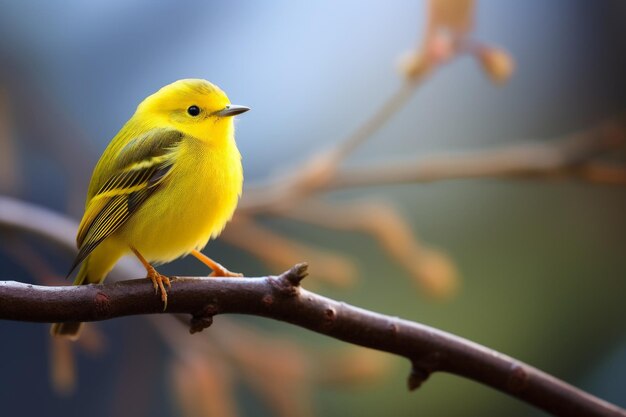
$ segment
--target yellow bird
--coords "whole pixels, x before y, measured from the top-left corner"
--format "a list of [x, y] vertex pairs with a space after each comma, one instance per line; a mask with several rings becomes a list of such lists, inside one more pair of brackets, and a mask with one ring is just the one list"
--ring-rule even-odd
[[[170, 280], [157, 272], [150, 263], [165, 263], [190, 253], [210, 267], [216, 276], [236, 276], [200, 252], [210, 238], [218, 236], [233, 214], [242, 191], [243, 177], [241, 158], [234, 139], [234, 116], [250, 110], [243, 106], [232, 105], [224, 92], [210, 82], [199, 79], [183, 79], [166, 86], [145, 99], [137, 108], [135, 113], [112, 140], [102, 155], [93, 172], [87, 195], [85, 211], [77, 235], [78, 253], [71, 270], [81, 265], [73, 285], [101, 283], [120, 258], [130, 252], [134, 253], [147, 270], [147, 277], [152, 281], [156, 291], [160, 289], [164, 310], [168, 304], [165, 286], [170, 286]], [[76, 338], [81, 326], [79, 322], [53, 323], [51, 334]]]

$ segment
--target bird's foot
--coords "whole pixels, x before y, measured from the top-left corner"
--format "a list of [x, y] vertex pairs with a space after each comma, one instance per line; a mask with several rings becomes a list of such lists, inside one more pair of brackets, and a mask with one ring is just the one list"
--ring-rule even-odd
[[212, 277], [243, 277], [243, 274], [239, 273], [232, 272], [220, 264], [209, 257], [205, 255], [199, 251], [195, 249], [191, 251], [191, 254], [207, 266], [213, 271], [209, 276]]
[[215, 263], [212, 268], [213, 272], [208, 276], [213, 277], [235, 277], [233, 278], [243, 277], [243, 273], [232, 272], [220, 264], [219, 263]]
[[147, 271], [147, 278], [151, 280], [153, 284], [156, 295], [160, 291], [161, 295], [161, 299], [164, 304], [163, 310], [165, 311], [167, 307], [168, 296], [165, 287], [171, 288], [171, 283], [170, 278], [162, 274], [161, 274], [152, 267]]

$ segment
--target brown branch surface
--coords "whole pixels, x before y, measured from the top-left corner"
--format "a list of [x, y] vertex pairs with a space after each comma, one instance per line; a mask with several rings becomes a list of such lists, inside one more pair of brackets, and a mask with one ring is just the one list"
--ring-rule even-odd
[[[417, 389], [433, 372], [442, 371], [466, 377], [490, 386], [559, 416], [626, 416], [626, 411], [599, 399], [519, 361], [467, 340], [427, 326], [365, 310], [315, 294], [300, 287], [300, 282], [306, 275], [306, 264], [300, 264], [279, 276], [235, 279], [221, 278], [174, 278], [169, 295], [168, 313], [186, 313], [192, 316], [190, 332], [199, 331], [211, 324], [214, 315], [230, 313], [256, 315], [283, 321], [354, 344], [403, 356], [413, 364], [408, 383], [410, 389]], [[0, 282], [0, 319], [40, 322], [49, 322], [74, 320], [89, 321], [103, 320], [130, 315], [162, 313], [162, 304], [147, 279], [137, 279], [108, 284], [71, 287], [46, 287], [10, 281]]]
[[[409, 381], [409, 388], [417, 388], [432, 372], [441, 371], [460, 375], [488, 385], [559, 416], [626, 416], [626, 411], [592, 396], [530, 366], [474, 343], [430, 327], [364, 310], [326, 298], [300, 288], [299, 283], [304, 273], [304, 269], [294, 269], [278, 277], [227, 279], [177, 278], [171, 290], [168, 312], [192, 314], [191, 329], [197, 331], [211, 325], [213, 315], [228, 313], [252, 314], [288, 322], [350, 343], [400, 355], [410, 360], [413, 366]], [[0, 319], [9, 319], [45, 322], [69, 320], [91, 321], [136, 314], [162, 313], [162, 304], [146, 279], [77, 287], [50, 287], [11, 282], [0, 282]], [[6, 197], [0, 197], [0, 227], [29, 232], [54, 241], [66, 248], [73, 248], [73, 231], [76, 225], [66, 217], [36, 206]]]

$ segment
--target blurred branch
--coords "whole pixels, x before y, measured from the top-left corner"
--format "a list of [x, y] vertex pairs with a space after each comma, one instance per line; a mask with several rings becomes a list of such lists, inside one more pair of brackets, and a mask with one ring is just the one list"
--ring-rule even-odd
[[361, 200], [338, 204], [331, 204], [320, 199], [306, 202], [282, 213], [285, 217], [336, 230], [361, 232], [371, 235], [385, 252], [408, 272], [414, 280], [426, 293], [434, 298], [441, 299], [454, 295], [459, 284], [458, 274], [451, 259], [444, 253], [420, 242], [413, 232], [410, 224], [398, 211], [394, 206], [385, 201]]
[[[300, 283], [306, 274], [306, 265], [299, 265], [279, 276], [234, 279], [206, 278], [176, 278], [170, 291], [169, 313], [184, 313], [192, 315], [191, 330], [198, 331], [210, 325], [214, 315], [230, 313], [251, 314], [283, 321], [354, 344], [403, 356], [411, 361], [412, 369], [409, 379], [409, 388], [416, 389], [432, 373], [438, 371], [453, 373], [483, 383], [559, 416], [626, 416], [626, 411], [603, 401], [523, 363], [469, 341], [427, 326], [365, 310], [326, 298], [301, 288]], [[140, 279], [100, 285], [61, 287], [50, 287], [11, 282], [0, 282], [0, 319], [46, 322], [73, 320], [91, 321], [131, 315], [162, 313], [162, 305], [148, 280]], [[68, 234], [60, 227], [71, 222], [62, 216], [41, 208], [0, 196], [0, 226], [33, 232], [67, 246]], [[56, 225], [50, 220], [58, 220], [61, 225]]]
[[[198, 337], [184, 337], [189, 332], [180, 325], [181, 317], [186, 327], [189, 321], [185, 315], [144, 316], [155, 328], [172, 353], [172, 394], [185, 411], [203, 412], [205, 416], [225, 416], [227, 410], [236, 410], [236, 399], [232, 388], [237, 384], [239, 376], [237, 369], [242, 370], [243, 378], [277, 416], [310, 416], [313, 402], [313, 389], [316, 384], [328, 384], [332, 378], [341, 379], [348, 385], [361, 385], [370, 380], [377, 371], [380, 377], [388, 368], [388, 363], [379, 356], [370, 357], [367, 364], [358, 366], [365, 378], [355, 379], [357, 375], [351, 370], [355, 365], [354, 361], [344, 361], [326, 372], [318, 364], [324, 360], [316, 349], [306, 348], [300, 344], [277, 338], [275, 334], [266, 334], [258, 329], [243, 329], [241, 324], [223, 317], [218, 327]], [[10, 241], [3, 239], [0, 248], [8, 251], [11, 257], [17, 249], [16, 259], [37, 282], [42, 282], [40, 275], [51, 275], [44, 269], [32, 267], [41, 264], [41, 254], [32, 250], [22, 253], [14, 243], [23, 242], [23, 232], [32, 233], [56, 244], [74, 255], [76, 222], [52, 211], [11, 198], [0, 196], [0, 234], [14, 237]], [[52, 351], [52, 376], [58, 391], [68, 391], [76, 377], [72, 374], [74, 346], [69, 341], [53, 339], [52, 343], [64, 351]], [[130, 259], [122, 259], [106, 280], [114, 283], [122, 277], [141, 276], [144, 268]], [[182, 381], [176, 372], [189, 365], [190, 357], [194, 365], [208, 368], [191, 373], [187, 376], [198, 381]], [[208, 393], [198, 389], [188, 393], [182, 385], [189, 383], [206, 387], [208, 382], [220, 383], [219, 389]], [[85, 328], [78, 342], [81, 346], [93, 350], [91, 346], [82, 346], [94, 338], [90, 337], [98, 329], [95, 322]], [[256, 241], [265, 241], [268, 235], [257, 235], [253, 226], [252, 233], [241, 235]], [[312, 256], [318, 261], [342, 266], [329, 258]], [[327, 271], [326, 265], [321, 265], [316, 271]], [[239, 343], [245, 330], [246, 343]], [[352, 356], [354, 360], [364, 359], [362, 355]], [[60, 283], [56, 279], [52, 284]], [[312, 251], [307, 256], [316, 254]], [[49, 281], [42, 283], [49, 286]]]
[[501, 85], [509, 79], [513, 71], [514, 66], [512, 58], [503, 50], [492, 46], [488, 46], [472, 38], [471, 31], [473, 24], [474, 0], [429, 0], [425, 34], [420, 37], [417, 47], [409, 51], [402, 57], [400, 65], [403, 81], [396, 91], [368, 118], [348, 136], [339, 140], [329, 149], [319, 152], [290, 171], [282, 175], [278, 175], [265, 182], [248, 187], [240, 204], [239, 212], [252, 213], [264, 212], [290, 204], [302, 197], [313, 195], [326, 189], [337, 180], [339, 164], [353, 151], [371, 137], [395, 115], [413, 96], [419, 86], [437, 69], [464, 54], [469, 54], [476, 58], [486, 73], [494, 83]]
[[[478, 61], [489, 78], [496, 84], [502, 84], [508, 80], [514, 69], [513, 59], [503, 50], [483, 44], [471, 37], [475, 5], [473, 0], [429, 0], [425, 31], [415, 47], [404, 54], [399, 64], [402, 82], [388, 98], [349, 135], [338, 140], [328, 149], [318, 152], [295, 167], [264, 182], [247, 187], [234, 220], [223, 236], [230, 243], [250, 252], [267, 263], [276, 265], [290, 258], [290, 262], [306, 257], [319, 268], [325, 268], [324, 273], [315, 276], [325, 278], [332, 283], [348, 283], [352, 281], [354, 267], [351, 262], [333, 255], [334, 264], [315, 261], [314, 258], [330, 257], [324, 252], [261, 228], [257, 219], [260, 214], [291, 218], [333, 229], [353, 230], [367, 233], [377, 240], [383, 250], [412, 276], [427, 295], [443, 298], [451, 297], [459, 285], [458, 275], [452, 259], [442, 251], [418, 245], [417, 239], [412, 236], [406, 220], [392, 208], [382, 207], [377, 203], [362, 203], [369, 207], [358, 210], [358, 219], [351, 216], [351, 207], [338, 207], [325, 204], [319, 199], [324, 191], [329, 191], [341, 176], [340, 165], [351, 153], [374, 135], [406, 105], [421, 85], [442, 66], [465, 54], [471, 55]], [[257, 245], [255, 239], [249, 239], [251, 234], [265, 234], [264, 245]], [[375, 214], [383, 214], [378, 219]]]
[[[490, 386], [559, 416], [626, 416], [626, 411], [607, 403], [521, 362], [469, 341], [424, 325], [368, 311], [326, 298], [301, 288], [299, 283], [306, 275], [306, 265], [300, 264], [279, 276], [234, 279], [222, 278], [175, 278], [170, 292], [169, 313], [184, 313], [192, 315], [192, 331], [199, 330], [212, 322], [214, 315], [230, 313], [258, 315], [286, 322], [354, 344], [403, 356], [412, 362], [412, 369], [409, 379], [409, 389], [417, 389], [433, 372], [442, 371], [466, 377]], [[87, 321], [101, 320], [130, 315], [162, 313], [162, 305], [148, 280], [140, 279], [109, 284], [63, 287], [38, 286], [9, 281], [0, 282], [0, 319], [45, 322], [76, 320]]]
[[[262, 226], [252, 218], [245, 216], [237, 216], [229, 225], [220, 236], [220, 240], [245, 250], [262, 260], [272, 270], [287, 268], [304, 258], [317, 265], [316, 274], [319, 281], [324, 281], [339, 287], [346, 287], [352, 284], [356, 278], [356, 266], [347, 257], [314, 246], [308, 243], [300, 242], [292, 238], [287, 238], [268, 228]], [[259, 240], [265, 243], [262, 245], [258, 245]]]
[[626, 144], [626, 133], [624, 116], [617, 119], [608, 121], [595, 128], [547, 143], [524, 143], [504, 146], [499, 149], [492, 149], [470, 153], [454, 155], [433, 155], [424, 157], [419, 160], [387, 162], [382, 164], [348, 168], [341, 171], [327, 185], [329, 189], [408, 183], [427, 182], [452, 179], [487, 178], [515, 178], [548, 179], [570, 178], [584, 181], [617, 185], [626, 185], [626, 165], [614, 166], [593, 160], [598, 156], [624, 148]]
[[[626, 165], [613, 165], [595, 160], [600, 156], [622, 149], [626, 146], [626, 115], [620, 115], [603, 123], [597, 127], [546, 143], [527, 142], [503, 146], [498, 149], [490, 149], [462, 154], [432, 155], [413, 160], [393, 161], [342, 168], [314, 188], [295, 189], [280, 195], [264, 191], [265, 187], [250, 187], [246, 194], [251, 196], [242, 200], [238, 213], [248, 213], [270, 212], [276, 215], [285, 212], [284, 204], [294, 204], [295, 197], [302, 198], [309, 195], [331, 190], [358, 187], [408, 183], [428, 182], [453, 179], [486, 178], [516, 178], [547, 179], [570, 178], [591, 182], [618, 185], [626, 185]], [[262, 196], [256, 191], [263, 191]]]
[[5, 87], [0, 84], [0, 190], [5, 193], [14, 192], [20, 189], [22, 185], [22, 179], [20, 173], [20, 167], [16, 143], [14, 135], [12, 123], [10, 102]]
[[[258, 225], [257, 218], [263, 215], [287, 218], [335, 230], [364, 232], [376, 239], [382, 249], [413, 277], [425, 294], [439, 298], [447, 298], [454, 295], [460, 280], [453, 261], [446, 253], [419, 242], [405, 218], [389, 205], [367, 200], [332, 205], [321, 198], [324, 193], [339, 189], [476, 178], [509, 179], [560, 180], [565, 179], [619, 186], [626, 186], [626, 164], [615, 157], [626, 148], [626, 117], [622, 114], [606, 121], [593, 128], [545, 143], [525, 142], [462, 154], [432, 155], [413, 160], [379, 162], [329, 170], [324, 154], [312, 159], [299, 171], [276, 177], [265, 185], [248, 187], [233, 222], [224, 234], [225, 240], [275, 265], [278, 257], [282, 259], [281, 268], [300, 259], [315, 259], [304, 255], [306, 247], [283, 237], [265, 236], [251, 239], [251, 235], [263, 231]], [[323, 276], [347, 275], [342, 271], [349, 271], [341, 261], [342, 269], [328, 263], [315, 261], [325, 269]], [[332, 283], [348, 281], [331, 278]], [[264, 241], [268, 245], [257, 245], [256, 241]], [[303, 174], [308, 180], [302, 182]]]

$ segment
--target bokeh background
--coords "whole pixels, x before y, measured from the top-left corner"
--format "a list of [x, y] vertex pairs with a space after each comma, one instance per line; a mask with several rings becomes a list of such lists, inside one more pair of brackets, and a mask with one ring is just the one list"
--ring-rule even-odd
[[[249, 186], [298, 165], [338, 142], [371, 116], [404, 80], [397, 64], [403, 55], [420, 45], [426, 29], [428, 3], [418, 1], [266, 2], [44, 1], [0, 1], [1, 192], [79, 218], [90, 173], [101, 151], [146, 95], [179, 78], [207, 78], [222, 87], [234, 102], [253, 108], [237, 121], [237, 137]], [[323, 194], [328, 201], [340, 202], [374, 198], [392, 203], [406, 220], [412, 234], [438, 251], [456, 270], [457, 289], [446, 297], [433, 298], [370, 237], [268, 215], [257, 222], [269, 231], [347, 259], [355, 268], [348, 281], [315, 280], [320, 267], [313, 262], [308, 286], [321, 293], [373, 310], [425, 323], [479, 342], [536, 366], [609, 401], [626, 407], [626, 194], [623, 186], [564, 179], [558, 181], [541, 179], [483, 179], [369, 187]], [[0, 322], [0, 401], [4, 415], [123, 416], [225, 415], [408, 416], [539, 416], [544, 414], [493, 390], [453, 376], [437, 374], [414, 394], [406, 391], [407, 364], [403, 360], [369, 352], [280, 323], [245, 317], [216, 318], [214, 326], [200, 336], [209, 345], [194, 350], [183, 336], [172, 342], [171, 327], [159, 327], [157, 319], [123, 318], [99, 324], [83, 346], [50, 347], [47, 325]], [[472, 55], [463, 55], [432, 72], [402, 109], [348, 158], [346, 164], [366, 164], [411, 155], [427, 158], [432, 153], [489, 149], [524, 139], [542, 142], [587, 129], [623, 112], [626, 102], [626, 5], [620, 1], [476, 1], [471, 38], [503, 49], [515, 61], [515, 70], [508, 82], [496, 87]], [[49, 243], [0, 229], [0, 279], [34, 282], [64, 276], [72, 257]], [[251, 276], [279, 272], [251, 252], [219, 240], [209, 244], [206, 252], [231, 268]], [[68, 366], [75, 360], [76, 386], [71, 393], [51, 383], [52, 360]], [[189, 275], [207, 273], [196, 261], [182, 260], [161, 269], [167, 273]], [[34, 276], [29, 258], [50, 276]], [[289, 400], [274, 391], [292, 392], [293, 385], [299, 388]], [[275, 384], [275, 391], [263, 386], [264, 377]], [[206, 395], [184, 393], [204, 388]]]

